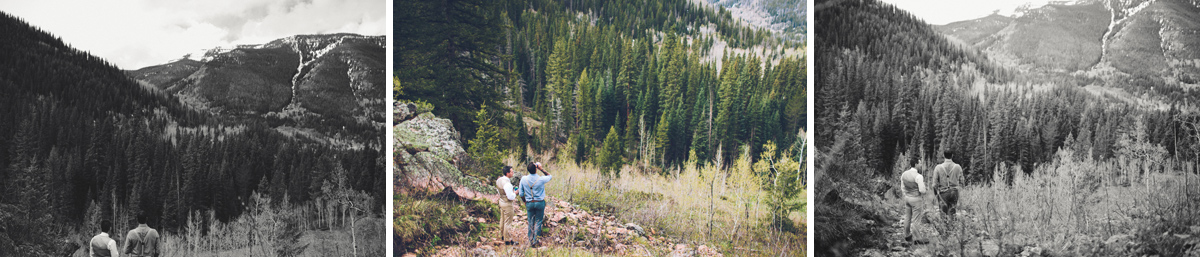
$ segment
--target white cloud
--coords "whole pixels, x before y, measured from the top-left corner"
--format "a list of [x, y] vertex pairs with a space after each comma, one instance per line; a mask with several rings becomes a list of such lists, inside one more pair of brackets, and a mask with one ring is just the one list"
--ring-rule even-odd
[[0, 0], [0, 10], [23, 19], [27, 22], [63, 39], [69, 45], [104, 58], [123, 69], [134, 69], [163, 63], [203, 49], [240, 44], [259, 44], [291, 35], [347, 32], [368, 35], [383, 35], [387, 33], [386, 10], [390, 9], [383, 0], [193, 0], [169, 1], [143, 0], [44, 0], [38, 1]]

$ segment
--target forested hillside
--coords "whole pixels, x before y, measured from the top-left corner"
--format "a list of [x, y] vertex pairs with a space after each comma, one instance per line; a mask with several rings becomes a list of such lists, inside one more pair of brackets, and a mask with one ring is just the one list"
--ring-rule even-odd
[[735, 18], [739, 18], [753, 26], [767, 28], [781, 36], [797, 40], [804, 41], [807, 36], [808, 27], [807, 22], [807, 0], [706, 0], [704, 1], [727, 8]]
[[[547, 215], [577, 215], [581, 209], [604, 218], [588, 222], [633, 222], [614, 232], [576, 218], [554, 220], [548, 226], [551, 254], [572, 254], [578, 249], [601, 254], [667, 253], [674, 250], [736, 254], [735, 244], [770, 255], [803, 253], [803, 139], [806, 114], [806, 60], [803, 42], [737, 21], [727, 9], [686, 0], [576, 1], [509, 0], [505, 1], [402, 1], [395, 5], [395, 97], [418, 112], [432, 111], [397, 125], [397, 141], [398, 187], [422, 187], [430, 172], [444, 170], [426, 145], [452, 145], [456, 143], [423, 143], [421, 125], [448, 119], [455, 128], [447, 137], [462, 144], [468, 158], [442, 157], [457, 170], [441, 172], [457, 181], [484, 181], [488, 187], [477, 194], [456, 186], [429, 189], [439, 194], [408, 193], [396, 197], [395, 229], [402, 250], [429, 252], [480, 250], [474, 239], [486, 244], [495, 238], [492, 221], [511, 218], [483, 214], [476, 225], [430, 219], [422, 213], [444, 213], [456, 217], [479, 217], [478, 208], [496, 204], [478, 197], [495, 195], [490, 186], [504, 165], [520, 167], [536, 160], [545, 163], [559, 184], [547, 186], [557, 207], [547, 208]], [[501, 253], [527, 249], [501, 246], [492, 248]], [[698, 206], [708, 200], [708, 213]]]
[[[595, 158], [611, 127], [624, 160], [642, 160], [659, 165], [674, 165], [688, 159], [691, 151], [701, 160], [711, 160], [720, 149], [726, 161], [733, 160], [742, 145], [750, 146], [750, 156], [755, 156], [768, 140], [789, 146], [804, 122], [804, 102], [805, 60], [796, 44], [771, 36], [768, 31], [734, 24], [726, 10], [702, 8], [685, 1], [614, 1], [594, 2], [504, 1], [497, 3], [474, 3], [462, 6], [446, 6], [469, 16], [449, 18], [471, 21], [446, 25], [432, 22], [445, 17], [430, 17], [430, 11], [443, 7], [422, 3], [398, 3], [396, 21], [398, 99], [427, 101], [435, 106], [434, 112], [452, 120], [467, 140], [477, 137], [473, 116], [480, 106], [510, 114], [494, 121], [501, 130], [503, 148], [521, 154], [527, 144], [539, 150], [565, 143], [570, 144], [573, 157], [581, 162]], [[734, 48], [710, 49], [717, 40]], [[457, 51], [440, 47], [452, 41]], [[469, 35], [472, 40], [447, 41]], [[524, 117], [533, 118], [537, 123], [523, 122]], [[531, 130], [532, 136], [518, 136]], [[541, 124], [527, 129], [528, 124]]]
[[[832, 253], [842, 247], [886, 249], [900, 241], [894, 229], [900, 224], [897, 205], [882, 200], [893, 200], [899, 174], [908, 168], [908, 160], [923, 159], [925, 175], [949, 150], [964, 170], [971, 200], [1005, 196], [1018, 197], [1059, 192], [1041, 196], [1058, 202], [1064, 176], [1080, 179], [1069, 183], [1077, 189], [1064, 191], [1077, 198], [1062, 200], [1072, 214], [1064, 216], [1079, 222], [1092, 222], [1104, 212], [1092, 214], [1089, 206], [1104, 199], [1096, 193], [1120, 190], [1109, 186], [1177, 187], [1160, 184], [1158, 176], [1197, 172], [1192, 157], [1200, 153], [1195, 108], [1186, 102], [1135, 94], [1097, 84], [1117, 85], [1128, 82], [1053, 72], [1030, 71], [1001, 64], [986, 52], [950, 41], [916, 17], [887, 3], [868, 1], [818, 1], [815, 38], [821, 41], [816, 50], [817, 153], [816, 199], [822, 199], [815, 211], [819, 252]], [[1020, 245], [1037, 242], [1063, 250], [1070, 240], [1050, 239], [1059, 232], [1098, 229], [1093, 227], [1040, 224], [1044, 229], [1029, 240], [1010, 234], [1015, 230], [998, 230], [1008, 223], [1022, 233], [1037, 233], [1015, 216], [989, 216], [1005, 211], [1057, 214], [1056, 210], [991, 202], [972, 202], [969, 207], [973, 220], [960, 225], [966, 232], [937, 231], [929, 248], [934, 254], [959, 253], [963, 244], [983, 255], [974, 245], [1009, 244], [1019, 250], [1004, 249], [1002, 255], [1020, 253]], [[1159, 212], [1182, 209], [1188, 198], [1180, 197], [1138, 210], [1181, 219], [1188, 214]], [[1116, 224], [1160, 232], [1180, 228], [1174, 225], [1145, 227], [1140, 218]], [[1144, 237], [1145, 247], [1161, 250], [1164, 245], [1152, 245], [1159, 238]], [[1064, 165], [1099, 165], [1088, 173]], [[1088, 234], [1102, 239], [1120, 232], [1107, 231]], [[960, 36], [979, 32], [965, 29], [951, 31]], [[975, 29], [992, 30], [996, 27], [982, 23]], [[1193, 220], [1179, 219], [1180, 224], [1190, 224]]]
[[[73, 48], [52, 35], [5, 13], [0, 18], [0, 82], [0, 158], [0, 221], [0, 255], [70, 255], [80, 248], [79, 238], [96, 233], [99, 220], [111, 220], [120, 231], [136, 226], [134, 216], [144, 213], [166, 238], [185, 233], [216, 235], [223, 222], [233, 222], [252, 210], [300, 208], [343, 210], [354, 207], [380, 214], [383, 197], [383, 159], [379, 149], [341, 147], [282, 134], [261, 120], [228, 119], [181, 104], [180, 99], [153, 86], [135, 81], [110, 63]], [[302, 216], [279, 217], [295, 233], [310, 229], [333, 229], [333, 225], [300, 224]], [[338, 212], [314, 220], [361, 216], [366, 213]], [[228, 244], [220, 247], [237, 249], [246, 246]], [[220, 249], [190, 249], [194, 252]], [[279, 239], [293, 243], [295, 238]]]
[[1138, 94], [1147, 93], [1176, 100], [1197, 96], [1190, 89], [1196, 87], [1199, 68], [1195, 62], [1200, 53], [1200, 35], [1194, 33], [1200, 26], [1200, 4], [1186, 0], [1164, 0], [1160, 1], [1126, 0], [1122, 1], [1076, 1], [1072, 3], [1059, 2], [1034, 8], [1025, 6], [1012, 17], [996, 15], [934, 27], [939, 31], [989, 55], [997, 61], [1015, 69], [1037, 73], [1048, 73], [1058, 77], [1071, 76], [1084, 79], [1078, 85], [1092, 84], [1120, 88]]

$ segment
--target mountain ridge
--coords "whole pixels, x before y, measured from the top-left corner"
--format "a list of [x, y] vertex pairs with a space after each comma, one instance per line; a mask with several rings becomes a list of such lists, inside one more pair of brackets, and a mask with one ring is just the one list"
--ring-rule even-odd
[[234, 117], [238, 119], [266, 119], [274, 127], [309, 128], [328, 136], [336, 134], [355, 134], [358, 139], [370, 138], [372, 132], [342, 132], [346, 130], [369, 131], [379, 130], [383, 123], [384, 95], [385, 37], [343, 33], [332, 34], [296, 35], [273, 40], [264, 44], [244, 45], [226, 49], [214, 48], [198, 59], [186, 58], [126, 72], [130, 77], [177, 97], [188, 106], [216, 115]]
[[997, 15], [933, 26], [939, 32], [985, 52], [1009, 65], [1027, 70], [1040, 70], [1054, 72], [1085, 72], [1092, 75], [1107, 76], [1114, 73], [1132, 76], [1160, 77], [1168, 83], [1196, 84], [1200, 70], [1200, 32], [1200, 2], [1179, 0], [1130, 0], [1126, 1], [1079, 1], [1073, 4], [1052, 4], [1026, 11], [1023, 15], [1005, 18]]

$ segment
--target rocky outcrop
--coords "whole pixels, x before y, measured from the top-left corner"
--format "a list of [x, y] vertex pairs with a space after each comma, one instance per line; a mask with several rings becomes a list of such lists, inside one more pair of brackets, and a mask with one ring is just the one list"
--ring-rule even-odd
[[[616, 216], [590, 212], [568, 202], [550, 196], [547, 201], [543, 226], [548, 232], [540, 234], [539, 242], [543, 247], [585, 249], [599, 255], [615, 255], [619, 256], [642, 255], [649, 253], [670, 253], [665, 256], [692, 256], [715, 257], [724, 256], [720, 249], [679, 239], [673, 239], [649, 226], [645, 228], [635, 223], [621, 223]], [[508, 246], [496, 234], [488, 234], [472, 245], [456, 245], [435, 247], [430, 256], [463, 256], [463, 252], [475, 254], [470, 256], [511, 256], [515, 252], [521, 252], [528, 250], [527, 225], [527, 213], [519, 210], [514, 216], [498, 217], [512, 221], [505, 224], [505, 230], [509, 232], [507, 239], [516, 241], [518, 245]], [[467, 217], [461, 221], [473, 223], [496, 222]], [[492, 238], [486, 236], [497, 236]]]
[[459, 197], [471, 199], [484, 199], [493, 194], [493, 190], [478, 179], [461, 173], [457, 166], [468, 157], [459, 142], [461, 136], [454, 128], [450, 120], [436, 117], [425, 108], [417, 108], [417, 104], [397, 101], [395, 117], [403, 121], [393, 127], [396, 193], [430, 192], [434, 193], [451, 192]]

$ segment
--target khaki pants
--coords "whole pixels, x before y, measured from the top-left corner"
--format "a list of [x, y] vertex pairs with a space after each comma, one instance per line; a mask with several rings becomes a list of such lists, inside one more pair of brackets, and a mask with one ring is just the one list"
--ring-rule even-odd
[[509, 224], [514, 216], [517, 214], [516, 212], [519, 207], [515, 202], [506, 200], [507, 199], [502, 199], [498, 201], [500, 208], [501, 217], [499, 217], [500, 233], [501, 240], [506, 242], [513, 239], [508, 232]]
[[912, 223], [914, 219], [914, 211], [917, 211], [919, 213], [923, 212], [924, 208], [924, 198], [920, 196], [911, 196], [906, 194], [903, 198], [908, 208], [908, 212], [906, 216], [907, 220], [905, 228], [905, 232], [906, 240], [910, 239], [911, 235], [911, 231]]

